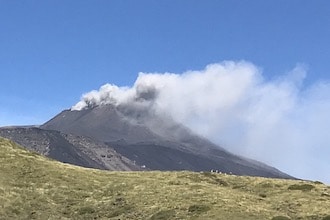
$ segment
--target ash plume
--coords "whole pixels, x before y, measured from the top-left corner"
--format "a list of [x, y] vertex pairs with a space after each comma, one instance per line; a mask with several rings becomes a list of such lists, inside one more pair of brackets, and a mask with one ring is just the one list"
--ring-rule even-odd
[[300, 178], [324, 180], [330, 184], [330, 164], [329, 160], [330, 150], [330, 137], [328, 133], [330, 129], [330, 83], [325, 81], [320, 81], [308, 86], [304, 86], [304, 81], [307, 72], [304, 66], [298, 65], [292, 70], [272, 80], [266, 80], [263, 76], [262, 70], [253, 64], [245, 61], [236, 62], [232, 61], [225, 62], [208, 65], [204, 70], [188, 71], [180, 74], [172, 73], [139, 73], [137, 80], [132, 87], [117, 87], [116, 85], [106, 84], [97, 91], [92, 91], [83, 95], [81, 100], [70, 110], [78, 110], [104, 104], [123, 105], [129, 105], [133, 108], [146, 109], [168, 116], [185, 125], [192, 130], [237, 154], [265, 162]]

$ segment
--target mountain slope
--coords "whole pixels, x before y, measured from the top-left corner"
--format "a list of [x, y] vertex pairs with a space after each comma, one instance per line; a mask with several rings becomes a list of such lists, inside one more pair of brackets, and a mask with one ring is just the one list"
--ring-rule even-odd
[[285, 178], [293, 178], [276, 169], [256, 161], [246, 159], [232, 154], [222, 148], [195, 134], [188, 129], [172, 120], [171, 118], [159, 115], [147, 108], [128, 104], [118, 106], [110, 105], [96, 106], [78, 111], [65, 110], [40, 127], [44, 129], [54, 130], [77, 135], [83, 135], [107, 143], [119, 153], [140, 165], [153, 170], [179, 170], [208, 171], [212, 169], [218, 170], [222, 172], [244, 175]]
[[159, 137], [143, 125], [134, 123], [122, 115], [115, 106], [109, 105], [106, 106], [98, 107], [91, 109], [85, 109], [81, 111], [75, 111], [65, 110], [40, 127], [44, 129], [58, 130], [67, 133], [72, 133], [94, 138], [99, 141], [108, 142], [122, 140], [126, 142], [131, 143], [147, 140], [157, 140]]
[[28, 149], [62, 162], [68, 163], [85, 167], [98, 168], [96, 169], [119, 170], [140, 170], [141, 168], [128, 159], [117, 153], [115, 150], [101, 142], [97, 142], [89, 138], [74, 135], [66, 134], [56, 131], [45, 130], [34, 127], [6, 127], [4, 128], [0, 128], [0, 136], [10, 139], [20, 144]]
[[271, 219], [310, 219], [325, 220], [330, 218], [330, 187], [318, 182], [314, 182], [228, 175], [205, 172], [200, 173], [184, 172], [110, 172], [79, 167], [50, 160], [35, 153], [29, 152], [10, 141], [0, 137], [0, 219], [10, 220], [15, 219], [206, 219], [224, 220], [231, 219], [239, 220], [248, 219], [258, 220]]

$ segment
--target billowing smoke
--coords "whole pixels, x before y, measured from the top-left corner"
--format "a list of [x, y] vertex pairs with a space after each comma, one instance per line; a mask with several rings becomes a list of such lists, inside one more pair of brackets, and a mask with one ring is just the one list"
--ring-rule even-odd
[[71, 108], [77, 110], [97, 105], [110, 104], [137, 103], [148, 106], [157, 112], [169, 114], [176, 120], [182, 123], [194, 131], [208, 138], [232, 152], [241, 155], [263, 161], [299, 178], [316, 179], [330, 183], [330, 114], [330, 84], [326, 82], [320, 82], [307, 86], [303, 84], [306, 73], [304, 66], [298, 65], [291, 71], [272, 80], [265, 80], [260, 69], [251, 63], [226, 61], [221, 63], [208, 65], [204, 70], [186, 72], [181, 74], [167, 73], [140, 73], [133, 87], [118, 87], [114, 85], [107, 84], [101, 87], [99, 91], [93, 91], [84, 95], [81, 101]]

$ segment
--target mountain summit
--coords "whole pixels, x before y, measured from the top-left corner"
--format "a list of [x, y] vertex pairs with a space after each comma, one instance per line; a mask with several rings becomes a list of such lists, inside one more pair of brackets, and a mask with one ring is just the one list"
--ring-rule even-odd
[[110, 104], [99, 105], [86, 107], [80, 110], [65, 110], [41, 126], [41, 129], [58, 131], [81, 136], [85, 136], [98, 141], [103, 142], [125, 157], [129, 159], [134, 163], [146, 169], [155, 170], [182, 170], [203, 171], [218, 170], [221, 172], [243, 175], [259, 176], [281, 178], [293, 178], [288, 175], [274, 168], [262, 163], [232, 154], [219, 146], [200, 136], [195, 134], [183, 125], [177, 123], [168, 116], [161, 115], [153, 111], [145, 105], [138, 105], [135, 103], [118, 105]]

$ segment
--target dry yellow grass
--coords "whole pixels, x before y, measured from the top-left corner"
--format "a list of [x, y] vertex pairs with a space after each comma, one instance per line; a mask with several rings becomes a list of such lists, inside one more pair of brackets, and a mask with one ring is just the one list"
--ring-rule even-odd
[[0, 219], [227, 219], [330, 219], [330, 187], [318, 182], [314, 182], [261, 178], [209, 173], [179, 172], [110, 172], [83, 168], [57, 162], [27, 151], [7, 140], [0, 138]]

